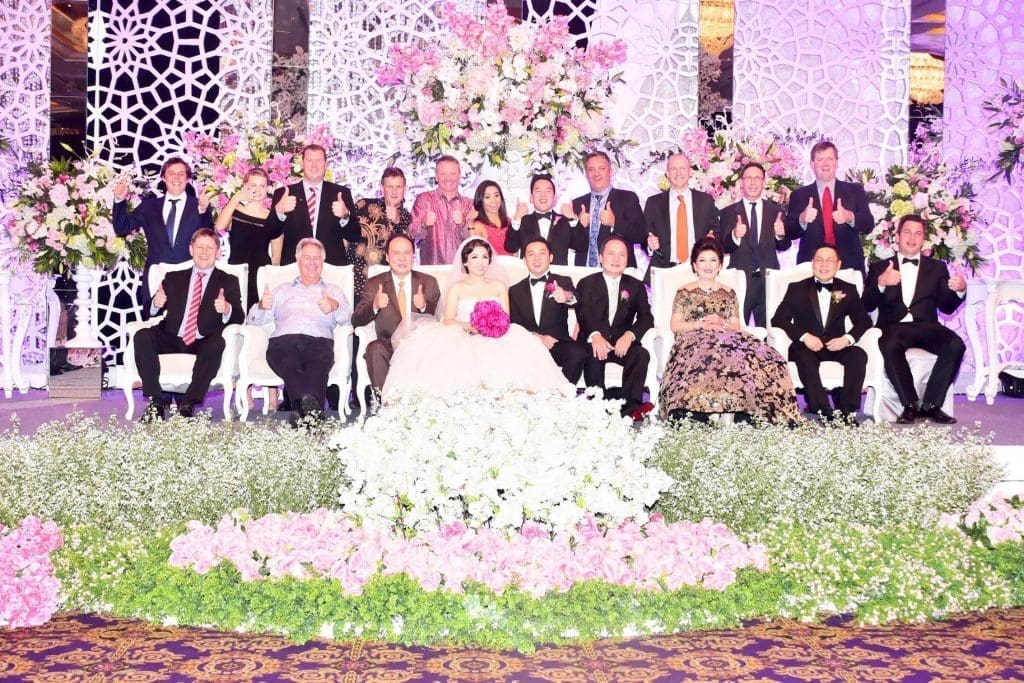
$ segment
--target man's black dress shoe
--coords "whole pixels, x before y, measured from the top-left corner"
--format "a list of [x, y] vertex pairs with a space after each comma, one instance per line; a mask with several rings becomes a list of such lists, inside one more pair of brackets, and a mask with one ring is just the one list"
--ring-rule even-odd
[[937, 406], [933, 406], [923, 405], [920, 412], [921, 416], [939, 424], [943, 424], [948, 425], [957, 423], [957, 420], [953, 417], [945, 413]]
[[178, 416], [184, 418], [192, 418], [195, 413], [195, 404], [189, 401], [184, 401], [178, 404]]
[[917, 409], [914, 406], [911, 405], [905, 406], [903, 412], [897, 417], [896, 422], [898, 424], [913, 424], [919, 416]]
[[163, 402], [152, 399], [150, 399], [148, 404], [144, 411], [140, 420], [142, 422], [153, 422], [166, 419], [166, 406]]

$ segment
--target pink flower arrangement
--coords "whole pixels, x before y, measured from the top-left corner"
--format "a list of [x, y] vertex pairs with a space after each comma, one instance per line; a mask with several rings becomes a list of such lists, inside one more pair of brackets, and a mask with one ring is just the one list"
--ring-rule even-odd
[[1024, 540], [1024, 499], [1016, 495], [1009, 497], [996, 495], [974, 502], [964, 514], [959, 516], [945, 515], [940, 519], [940, 524], [949, 528], [959, 528], [976, 541], [987, 547], [991, 547], [1004, 542], [1013, 542], [1018, 543]]
[[42, 522], [38, 517], [30, 516], [23, 519], [17, 528], [9, 529], [0, 523], [0, 626], [12, 628], [46, 624], [58, 607], [60, 583], [54, 574], [54, 566], [49, 554], [63, 545], [63, 537], [54, 522]]
[[986, 101], [984, 107], [994, 119], [989, 127], [1002, 136], [997, 155], [993, 162], [997, 170], [990, 179], [1003, 175], [1007, 183], [1012, 182], [1013, 171], [1024, 164], [1024, 81], [1012, 81], [1001, 78], [1001, 85], [1004, 91], [1002, 95], [992, 97]]
[[307, 514], [270, 515], [254, 520], [225, 515], [215, 530], [198, 522], [189, 522], [188, 531], [172, 540], [170, 565], [205, 573], [222, 562], [233, 563], [245, 581], [288, 576], [301, 579], [325, 577], [340, 581], [347, 595], [359, 595], [373, 576], [405, 573], [425, 589], [462, 593], [466, 581], [481, 582], [497, 593], [514, 586], [538, 598], [551, 591], [565, 591], [579, 581], [598, 580], [644, 590], [676, 590], [686, 585], [721, 591], [734, 582], [738, 571], [747, 567], [765, 571], [769, 561], [762, 545], [746, 545], [725, 526], [709, 520], [668, 524], [657, 514], [644, 526], [628, 521], [614, 527], [602, 527], [592, 515], [585, 518], [573, 533], [548, 534], [540, 525], [528, 521], [518, 532], [508, 536], [487, 528], [472, 530], [460, 521], [443, 526], [436, 531], [408, 539], [393, 530], [363, 527], [341, 513], [321, 509]]
[[470, 315], [470, 323], [482, 336], [493, 338], [501, 337], [508, 331], [510, 324], [510, 318], [508, 314], [497, 301], [489, 300], [484, 300], [476, 303]]

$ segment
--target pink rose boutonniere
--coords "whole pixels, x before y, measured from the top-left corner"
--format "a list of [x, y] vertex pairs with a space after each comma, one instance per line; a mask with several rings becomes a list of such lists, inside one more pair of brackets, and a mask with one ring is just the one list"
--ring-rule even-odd
[[838, 304], [846, 297], [846, 293], [840, 290], [836, 289], [831, 292], [831, 299], [833, 304]]
[[628, 302], [630, 299], [630, 295], [629, 291], [623, 289], [620, 293], [620, 300], [623, 302]]
[[484, 336], [494, 338], [501, 337], [508, 331], [510, 324], [509, 316], [497, 301], [485, 300], [476, 303], [470, 316], [470, 324]]
[[548, 280], [545, 285], [545, 291], [550, 294], [552, 294], [556, 291], [557, 287], [557, 283], [553, 280]]

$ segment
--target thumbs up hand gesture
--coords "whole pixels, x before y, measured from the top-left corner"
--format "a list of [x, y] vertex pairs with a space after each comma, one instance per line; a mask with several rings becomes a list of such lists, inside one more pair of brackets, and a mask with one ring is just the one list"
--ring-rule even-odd
[[290, 189], [286, 186], [284, 188], [284, 193], [275, 205], [275, 211], [280, 214], [287, 214], [294, 210], [296, 206], [296, 197], [290, 194]]
[[125, 200], [129, 192], [129, 185], [123, 180], [119, 180], [113, 184], [112, 191], [116, 202], [120, 202]]
[[659, 237], [652, 232], [647, 232], [647, 244], [648, 250], [652, 252], [660, 250], [660, 241]]
[[517, 202], [516, 209], [513, 220], [517, 222], [521, 220], [529, 211], [528, 205], [523, 201], [520, 198]]
[[332, 204], [332, 212], [335, 217], [342, 219], [348, 216], [349, 212], [348, 208], [343, 199], [342, 193], [338, 192], [337, 198]]
[[322, 296], [318, 304], [321, 311], [325, 314], [329, 314], [335, 311], [339, 307], [339, 303], [328, 295], [327, 288], [326, 286], [322, 288]]
[[784, 223], [781, 210], [776, 216], [773, 226], [774, 231], [776, 238], [782, 240], [785, 236], [785, 227]]
[[214, 301], [214, 308], [217, 313], [222, 314], [228, 311], [230, 307], [225, 298], [223, 288], [221, 288], [216, 299]]
[[590, 222], [590, 214], [588, 210], [585, 205], [581, 205], [578, 214], [578, 219], [581, 226], [589, 228]]
[[813, 203], [813, 197], [809, 197], [807, 206], [799, 217], [800, 222], [805, 225], [811, 223], [817, 218], [818, 212]]
[[273, 297], [270, 290], [269, 286], [266, 284], [263, 293], [259, 301], [259, 307], [263, 310], [270, 310], [273, 306]]
[[421, 311], [425, 309], [427, 304], [423, 290], [423, 285], [420, 284], [412, 298], [412, 304], [414, 309]]
[[901, 281], [901, 275], [899, 270], [895, 266], [894, 262], [890, 260], [887, 268], [879, 275], [878, 282], [879, 286], [891, 286], [899, 284]]
[[736, 220], [736, 224], [733, 229], [732, 233], [734, 240], [738, 243], [747, 233], [748, 229], [746, 225], [743, 221], [741, 215], [737, 212]]
[[571, 221], [576, 219], [577, 217], [573, 210], [570, 202], [564, 202], [560, 208], [560, 213], [565, 217]]
[[206, 195], [205, 187], [198, 192], [197, 200], [198, 210], [201, 213], [205, 213], [210, 205], [210, 198]]
[[609, 199], [606, 203], [600, 214], [600, 220], [602, 225], [606, 225], [612, 227], [615, 225], [615, 216], [612, 209], [611, 200]]
[[151, 303], [159, 309], [162, 309], [165, 305], [167, 301], [167, 297], [163, 287], [162, 283], [154, 296]]
[[854, 218], [852, 212], [844, 208], [842, 198], [838, 198], [837, 201], [836, 208], [833, 213], [833, 219], [836, 224], [851, 224]]
[[382, 310], [388, 306], [390, 302], [389, 296], [384, 292], [382, 284], [378, 286], [378, 290], [374, 298], [373, 306], [377, 311]]

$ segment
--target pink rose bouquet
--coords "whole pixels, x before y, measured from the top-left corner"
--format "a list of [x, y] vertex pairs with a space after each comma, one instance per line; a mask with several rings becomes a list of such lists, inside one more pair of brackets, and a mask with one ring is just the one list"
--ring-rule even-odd
[[0, 626], [11, 628], [42, 625], [48, 621], [58, 607], [60, 583], [54, 574], [54, 566], [49, 554], [63, 545], [63, 537], [54, 522], [42, 522], [38, 517], [30, 516], [25, 518], [17, 528], [9, 529], [0, 524]]
[[494, 338], [501, 337], [508, 331], [510, 324], [510, 319], [508, 314], [497, 301], [486, 300], [477, 302], [470, 316], [470, 324], [484, 336]]

